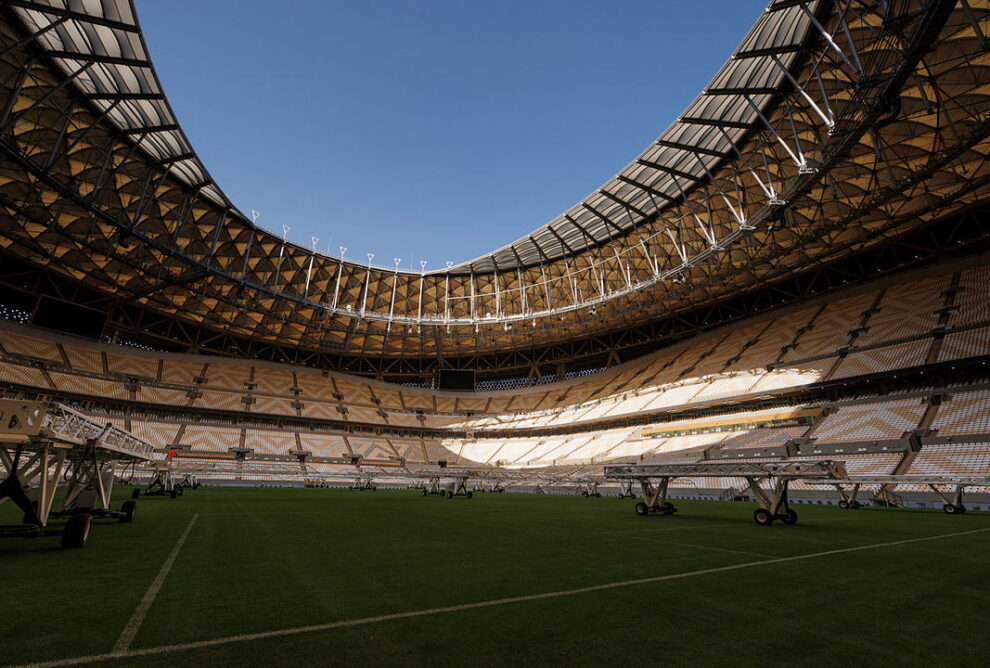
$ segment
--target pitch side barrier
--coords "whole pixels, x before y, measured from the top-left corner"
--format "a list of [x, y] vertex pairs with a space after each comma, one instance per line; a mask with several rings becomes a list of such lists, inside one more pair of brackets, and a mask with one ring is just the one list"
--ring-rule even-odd
[[[798, 479], [837, 480], [849, 479], [842, 461], [822, 460], [808, 461], [792, 460], [788, 461], [707, 462], [681, 464], [615, 465], [605, 467], [605, 477], [609, 479], [639, 481], [644, 499], [636, 504], [635, 511], [638, 515], [646, 516], [652, 513], [671, 515], [678, 510], [667, 498], [670, 481], [677, 478], [704, 477], [712, 478], [731, 477], [744, 477], [759, 506], [753, 515], [756, 524], [768, 526], [778, 519], [787, 524], [796, 524], [798, 514], [788, 506], [788, 488], [790, 481]], [[769, 494], [760, 484], [766, 480], [771, 488]]]
[[[62, 404], [0, 399], [0, 463], [7, 473], [0, 485], [0, 504], [9, 499], [24, 513], [22, 524], [0, 525], [0, 537], [22, 536], [27, 537], [60, 534], [62, 547], [81, 547], [87, 542], [93, 517], [111, 518], [124, 522], [133, 521], [137, 502], [129, 500], [117, 512], [110, 507], [116, 466], [122, 462], [151, 461], [164, 456], [147, 442], [109, 423], [103, 424]], [[65, 496], [58, 509], [53, 509], [54, 497], [60, 481], [66, 482]], [[68, 518], [65, 526], [58, 532], [49, 529], [49, 519]]]
[[943, 503], [943, 511], [947, 514], [962, 514], [967, 511], [963, 501], [964, 490], [969, 487], [990, 487], [990, 476], [915, 475], [906, 474], [902, 475], [872, 476], [850, 476], [846, 481], [808, 481], [816, 485], [833, 486], [840, 495], [839, 507], [845, 509], [857, 509], [861, 507], [857, 497], [862, 486], [880, 486], [876, 497], [886, 505], [897, 505], [891, 500], [889, 492], [895, 486], [905, 484], [927, 486]]

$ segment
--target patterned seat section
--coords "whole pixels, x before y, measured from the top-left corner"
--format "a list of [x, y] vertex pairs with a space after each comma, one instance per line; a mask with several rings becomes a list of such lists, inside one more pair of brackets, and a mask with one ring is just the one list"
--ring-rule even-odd
[[813, 433], [814, 437], [820, 442], [862, 441], [901, 438], [904, 433], [916, 427], [923, 415], [926, 407], [920, 400], [915, 398], [846, 406], [842, 406], [834, 413], [826, 417]]

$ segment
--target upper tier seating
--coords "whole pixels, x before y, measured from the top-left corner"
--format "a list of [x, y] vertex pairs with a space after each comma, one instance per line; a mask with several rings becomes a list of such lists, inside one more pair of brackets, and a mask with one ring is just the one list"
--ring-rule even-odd
[[867, 330], [856, 338], [855, 345], [864, 346], [923, 334], [931, 330], [938, 319], [932, 316], [944, 303], [944, 292], [949, 286], [951, 276], [944, 275], [938, 277], [912, 281], [892, 286], [886, 289], [875, 311], [866, 321]]
[[60, 363], [64, 361], [55, 342], [35, 337], [14, 335], [5, 335], [0, 338], [0, 345], [5, 352], [15, 355], [39, 359]]
[[932, 344], [931, 339], [920, 339], [890, 346], [869, 349], [852, 353], [843, 358], [836, 369], [831, 375], [829, 379], [847, 378], [878, 373], [893, 369], [907, 368], [924, 363], [928, 352]]
[[924, 446], [910, 467], [909, 474], [976, 476], [987, 476], [990, 472], [990, 443], [970, 443], [966, 444], [950, 444], [928, 445]]
[[949, 331], [942, 341], [937, 360], [941, 362], [957, 359], [963, 359], [971, 357], [978, 357], [990, 355], [990, 327], [981, 327], [983, 328], [971, 329], [957, 332]]
[[959, 310], [949, 318], [949, 326], [956, 327], [990, 322], [990, 266], [983, 266], [965, 270], [961, 272], [959, 289], [954, 299], [954, 304]]
[[802, 436], [807, 429], [804, 425], [795, 427], [763, 428], [737, 432], [722, 443], [722, 450], [736, 450], [757, 448], [778, 447], [784, 445], [787, 441]]
[[826, 417], [812, 434], [820, 442], [869, 441], [901, 438], [904, 433], [917, 427], [926, 409], [926, 405], [916, 398], [912, 398], [842, 406]]
[[953, 392], [949, 401], [944, 401], [939, 407], [931, 426], [941, 436], [963, 435], [967, 434], [990, 433], [990, 388], [970, 391]]
[[780, 360], [784, 363], [816, 357], [830, 356], [836, 354], [838, 350], [849, 343], [849, 333], [859, 326], [864, 312], [871, 308], [876, 299], [876, 293], [870, 293], [838, 299], [829, 303], [812, 322], [809, 329], [797, 338], [795, 347], [787, 352]]

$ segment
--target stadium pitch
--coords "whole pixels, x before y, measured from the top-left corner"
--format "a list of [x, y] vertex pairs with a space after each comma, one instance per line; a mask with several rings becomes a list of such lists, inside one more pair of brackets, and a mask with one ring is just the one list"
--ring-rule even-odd
[[[171, 665], [595, 665], [649, 661], [673, 665], [984, 665], [990, 642], [985, 631], [986, 602], [990, 599], [990, 515], [947, 516], [937, 511], [882, 509], [840, 510], [834, 507], [797, 505], [799, 524], [756, 527], [751, 516], [756, 504], [679, 501], [676, 516], [636, 517], [631, 500], [477, 493], [473, 499], [425, 497], [418, 491], [353, 492], [321, 489], [203, 489], [175, 498], [141, 498], [134, 524], [96, 524], [85, 550], [59, 550], [57, 538], [0, 542], [0, 562], [5, 566], [0, 625], [0, 664], [145, 666], [152, 662]], [[0, 523], [10, 520], [15, 508], [0, 506]]]

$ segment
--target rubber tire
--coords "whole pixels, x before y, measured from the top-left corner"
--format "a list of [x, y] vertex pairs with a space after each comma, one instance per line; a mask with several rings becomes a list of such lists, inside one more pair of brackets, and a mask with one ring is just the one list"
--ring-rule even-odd
[[620, 501], [621, 500], [625, 498], [623, 493], [619, 493], [618, 497]]
[[173, 499], [177, 498], [178, 494], [178, 493], [177, 489], [173, 488], [170, 492], [169, 496]]
[[136, 513], [136, 501], [130, 500], [123, 503], [120, 511], [125, 515], [118, 520], [122, 523], [128, 523], [132, 522]]
[[141, 490], [139, 489], [134, 489], [131, 495], [131, 499], [137, 499], [139, 498], [141, 494]]
[[428, 494], [428, 492], [425, 488], [422, 492], [422, 496], [427, 496]]
[[798, 517], [797, 513], [792, 509], [788, 509], [784, 512], [780, 516], [781, 521], [785, 524], [792, 525], [796, 524]]
[[635, 510], [636, 514], [642, 516], [646, 516], [649, 514], [649, 510], [645, 502], [639, 501], [635, 506]]
[[861, 509], [861, 505], [859, 501], [854, 501], [849, 504], [850, 508], [855, 510], [856, 509]]
[[602, 494], [598, 492], [597, 492], [593, 495], [597, 498], [601, 498], [602, 496]]
[[769, 511], [759, 507], [753, 514], [754, 521], [761, 526], [771, 526], [774, 520], [774, 516]]
[[454, 497], [454, 493], [451, 491], [447, 491], [446, 495], [448, 499], [450, 499]]
[[587, 491], [582, 491], [582, 496], [586, 498], [590, 495], [589, 494]]
[[61, 547], [64, 549], [74, 549], [83, 547], [86, 543], [88, 539], [92, 522], [92, 515], [88, 513], [76, 513], [71, 516], [66, 524], [61, 537]]
[[[23, 516], [23, 524], [27, 525], [34, 524], [33, 517], [32, 519], [26, 511]], [[34, 510], [35, 514], [37, 514], [39, 509], [39, 505], [38, 501], [32, 501], [31, 504]]]
[[184, 492], [184, 488], [181, 486], [179, 486], [175, 488], [176, 491], [178, 496], [182, 496]]
[[943, 511], [947, 514], [957, 514], [958, 510], [956, 506], [952, 504], [943, 504]]
[[467, 498], [473, 498], [473, 493], [472, 491], [468, 491], [466, 494]]
[[660, 507], [660, 512], [667, 515], [671, 515], [678, 511], [673, 504], [669, 501], [665, 501]]
[[840, 500], [838, 503], [838, 507], [841, 509], [846, 509], [850, 508], [850, 504], [845, 500]]
[[957, 512], [959, 514], [965, 514], [966, 510], [966, 508], [964, 505], [960, 504], [961, 505], [956, 506]]

